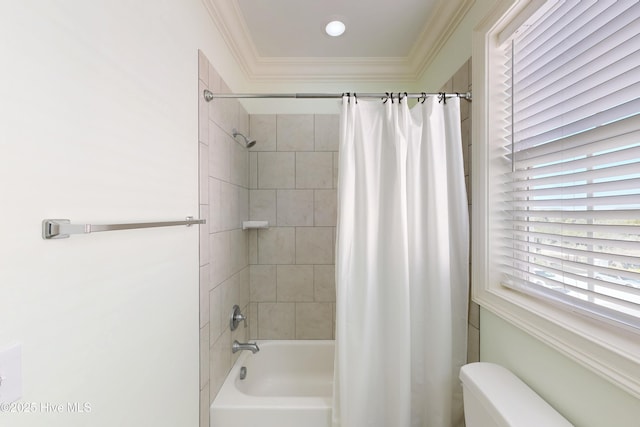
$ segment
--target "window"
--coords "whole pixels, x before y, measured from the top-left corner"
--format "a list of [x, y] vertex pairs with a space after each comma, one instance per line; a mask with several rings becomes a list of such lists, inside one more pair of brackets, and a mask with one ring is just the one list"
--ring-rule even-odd
[[555, 1], [501, 1], [480, 26], [474, 39], [474, 157], [473, 268], [474, 298], [486, 307], [639, 397], [640, 336], [640, 2], [628, 0]]
[[505, 222], [505, 246], [504, 285], [567, 305], [575, 309], [640, 329], [640, 3], [633, 1], [601, 1], [584, 1], [550, 2], [527, 21], [524, 29], [506, 42], [507, 97], [510, 101], [508, 135], [504, 149], [512, 171], [504, 175], [511, 218]]

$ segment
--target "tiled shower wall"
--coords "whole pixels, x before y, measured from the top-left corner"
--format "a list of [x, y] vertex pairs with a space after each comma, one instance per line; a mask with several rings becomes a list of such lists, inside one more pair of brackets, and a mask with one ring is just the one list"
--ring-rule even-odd
[[[199, 52], [199, 100], [200, 214], [209, 221], [201, 227], [200, 268], [200, 353], [201, 427], [209, 426], [209, 407], [237, 356], [230, 353], [233, 339], [334, 339], [335, 300], [334, 262], [339, 115], [248, 115], [236, 99], [219, 99], [206, 104], [201, 93], [206, 87], [214, 92], [230, 92], [210, 62]], [[461, 101], [462, 135], [465, 173], [471, 214], [470, 172], [471, 134], [470, 103]], [[479, 360], [479, 309], [475, 303], [470, 303], [468, 361]], [[471, 89], [471, 63], [469, 59], [440, 90], [463, 92]], [[249, 327], [229, 332], [228, 315], [234, 303], [240, 305], [249, 319]], [[231, 137], [233, 127], [258, 141], [249, 151]], [[270, 229], [243, 231], [240, 224], [247, 219], [270, 221]]]
[[250, 135], [258, 141], [250, 151], [249, 219], [269, 221], [270, 228], [249, 231], [250, 283], [250, 338], [255, 339], [334, 339], [335, 289], [334, 249], [335, 243], [337, 162], [339, 115], [250, 115]]
[[[466, 184], [469, 210], [469, 218], [471, 218], [472, 203], [471, 192], [471, 152], [472, 148], [471, 131], [471, 125], [472, 121], [471, 112], [471, 103], [465, 100], [461, 100], [461, 130], [464, 166]], [[479, 361], [479, 355], [480, 329], [479, 306], [469, 299], [468, 350], [467, 358], [469, 363]], [[464, 93], [472, 90], [471, 78], [472, 64], [470, 58], [451, 78], [440, 90], [447, 92], [457, 92]], [[470, 258], [469, 273], [471, 270], [471, 251]]]
[[199, 184], [200, 216], [207, 219], [207, 224], [200, 227], [200, 427], [209, 427], [209, 408], [238, 354], [232, 356], [231, 343], [235, 338], [244, 343], [248, 338], [248, 329], [241, 326], [234, 332], [230, 332], [228, 317], [234, 304], [238, 304], [244, 313], [248, 312], [249, 294], [248, 233], [241, 228], [242, 221], [249, 218], [249, 154], [246, 148], [232, 138], [232, 129], [236, 128], [242, 133], [247, 134], [249, 119], [247, 113], [236, 99], [217, 99], [207, 103], [201, 95], [206, 87], [213, 92], [229, 92], [228, 87], [204, 55], [199, 51]]

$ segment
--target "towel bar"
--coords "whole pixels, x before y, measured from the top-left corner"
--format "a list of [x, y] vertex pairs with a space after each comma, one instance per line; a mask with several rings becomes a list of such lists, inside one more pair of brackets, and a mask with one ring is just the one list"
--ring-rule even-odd
[[67, 238], [72, 234], [83, 234], [96, 232], [135, 229], [161, 227], [184, 225], [189, 226], [196, 224], [206, 224], [206, 219], [194, 219], [191, 216], [181, 221], [152, 222], [142, 223], [108, 224], [71, 224], [69, 219], [44, 219], [42, 222], [42, 235], [43, 239], [56, 239]]

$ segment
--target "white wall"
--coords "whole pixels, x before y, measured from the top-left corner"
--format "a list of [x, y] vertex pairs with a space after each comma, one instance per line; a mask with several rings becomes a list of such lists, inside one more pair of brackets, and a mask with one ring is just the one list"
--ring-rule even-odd
[[[238, 73], [200, 0], [130, 1], [119, 0], [67, 1], [22, 0], [0, 3], [0, 226], [0, 350], [16, 342], [23, 345], [24, 402], [34, 402], [37, 414], [0, 413], [1, 425], [22, 426], [196, 426], [198, 421], [198, 229], [183, 227], [101, 233], [47, 241], [40, 238], [42, 218], [68, 218], [75, 222], [111, 223], [176, 219], [198, 214], [198, 47], [216, 60], [220, 70], [232, 82]], [[66, 411], [67, 402], [91, 403], [91, 413], [71, 414]], [[53, 414], [40, 404], [64, 404], [65, 414]]]

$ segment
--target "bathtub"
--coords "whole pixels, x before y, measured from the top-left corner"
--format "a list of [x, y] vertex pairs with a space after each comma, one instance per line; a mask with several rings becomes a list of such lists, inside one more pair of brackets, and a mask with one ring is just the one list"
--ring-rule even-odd
[[[210, 427], [286, 427], [290, 426], [323, 427], [331, 427], [334, 348], [334, 340], [283, 340], [281, 341], [257, 341], [260, 351], [253, 355], [249, 350], [242, 352], [224, 382], [210, 409]], [[240, 372], [242, 367], [246, 367], [246, 378], [240, 381]]]

